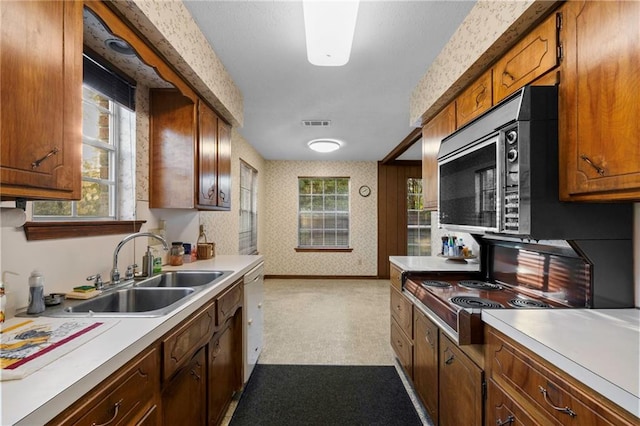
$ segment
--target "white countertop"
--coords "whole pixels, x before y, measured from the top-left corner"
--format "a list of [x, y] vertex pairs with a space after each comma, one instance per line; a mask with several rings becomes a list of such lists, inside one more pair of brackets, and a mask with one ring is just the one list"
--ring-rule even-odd
[[480, 265], [477, 259], [467, 260], [466, 262], [450, 261], [443, 257], [435, 256], [389, 256], [390, 262], [402, 270], [412, 272], [435, 272], [439, 271], [452, 272], [475, 272], [480, 270]]
[[491, 310], [483, 309], [482, 314], [483, 321], [531, 350], [570, 375], [640, 418], [640, 309], [517, 309]]
[[174, 313], [156, 318], [118, 318], [118, 323], [90, 341], [23, 379], [0, 382], [0, 396], [1, 402], [0, 425], [43, 425], [81, 397], [131, 359], [202, 306], [214, 296], [249, 271], [263, 260], [262, 256], [217, 256], [209, 260], [201, 260], [178, 267], [163, 266], [163, 271], [174, 270], [221, 270], [234, 272], [214, 286], [197, 294]]

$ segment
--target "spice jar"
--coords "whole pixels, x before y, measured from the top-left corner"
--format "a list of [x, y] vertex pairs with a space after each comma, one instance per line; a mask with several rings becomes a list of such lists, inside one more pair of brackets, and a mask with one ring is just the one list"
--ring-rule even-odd
[[183, 265], [184, 248], [182, 242], [172, 242], [172, 246], [170, 250], [170, 266], [178, 266]]

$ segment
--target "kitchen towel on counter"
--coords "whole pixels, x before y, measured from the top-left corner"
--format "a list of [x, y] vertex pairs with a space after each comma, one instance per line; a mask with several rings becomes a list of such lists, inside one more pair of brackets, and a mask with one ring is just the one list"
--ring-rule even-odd
[[14, 318], [2, 324], [0, 331], [0, 381], [21, 379], [63, 356], [107, 330], [120, 321], [102, 321], [82, 319], [69, 319], [39, 318], [27, 320], [23, 318]]

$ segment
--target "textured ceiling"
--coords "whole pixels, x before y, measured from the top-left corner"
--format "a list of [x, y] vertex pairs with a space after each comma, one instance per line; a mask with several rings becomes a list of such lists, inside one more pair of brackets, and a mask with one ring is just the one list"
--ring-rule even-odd
[[[413, 130], [409, 123], [409, 102], [411, 93], [431, 63], [474, 5], [473, 1], [361, 1], [350, 61], [344, 67], [316, 67], [307, 62], [302, 7], [300, 1], [183, 1], [243, 94], [244, 100], [244, 126], [238, 131], [265, 159], [282, 160], [314, 160], [377, 161], [382, 159]], [[334, 138], [345, 142], [341, 150], [327, 154], [318, 154], [308, 149], [305, 143], [314, 138]], [[305, 128], [300, 122], [306, 119], [331, 119], [331, 127]], [[402, 157], [419, 159], [419, 148]]]

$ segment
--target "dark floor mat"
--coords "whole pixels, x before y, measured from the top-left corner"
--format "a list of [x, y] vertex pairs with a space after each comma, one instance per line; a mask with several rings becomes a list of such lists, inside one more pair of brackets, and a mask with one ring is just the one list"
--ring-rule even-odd
[[394, 366], [338, 366], [316, 365], [272, 365], [258, 364], [246, 386], [230, 423], [231, 426], [304, 425], [396, 425], [409, 426], [422, 424]]

